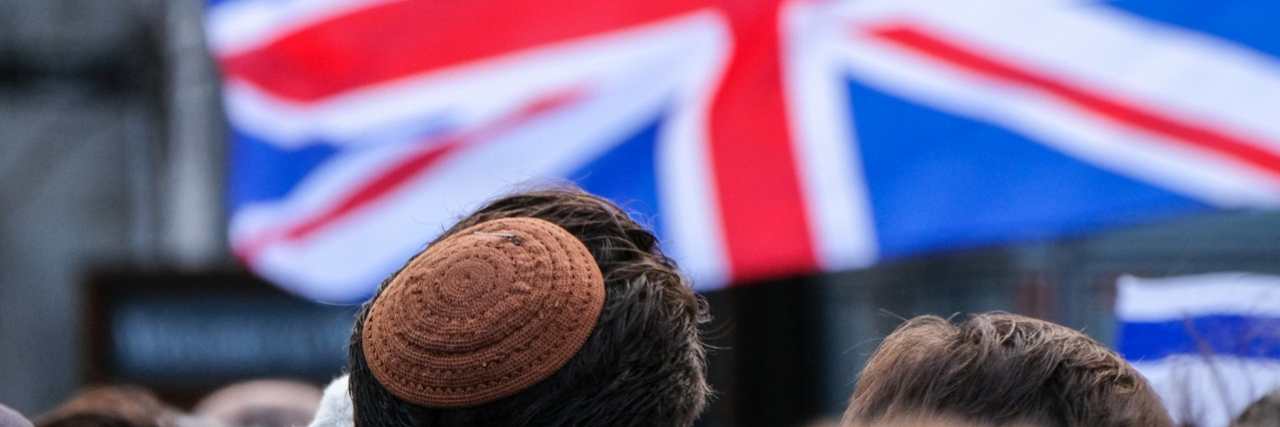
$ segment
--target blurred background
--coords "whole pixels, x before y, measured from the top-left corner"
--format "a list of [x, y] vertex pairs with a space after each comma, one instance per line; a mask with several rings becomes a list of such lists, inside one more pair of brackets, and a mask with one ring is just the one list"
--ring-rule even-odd
[[[221, 94], [222, 80], [205, 40], [204, 3], [196, 0], [0, 0], [0, 400], [30, 416], [43, 413], [89, 383], [124, 382], [146, 385], [174, 404], [189, 405], [213, 388], [238, 379], [285, 376], [319, 384], [341, 373], [352, 307], [317, 304], [282, 292], [237, 264], [227, 242], [227, 159], [229, 132]], [[955, 315], [999, 309], [1047, 319], [1080, 329], [1104, 343], [1115, 343], [1115, 279], [1125, 274], [1155, 277], [1226, 271], [1280, 274], [1280, 213], [1234, 210], [1204, 213], [1050, 239], [1037, 239], [904, 256], [861, 269], [787, 276], [705, 291], [715, 318], [707, 333], [720, 349], [711, 354], [712, 383], [720, 393], [701, 423], [707, 426], [790, 426], [842, 412], [860, 367], [881, 339], [905, 318], [921, 314]]]

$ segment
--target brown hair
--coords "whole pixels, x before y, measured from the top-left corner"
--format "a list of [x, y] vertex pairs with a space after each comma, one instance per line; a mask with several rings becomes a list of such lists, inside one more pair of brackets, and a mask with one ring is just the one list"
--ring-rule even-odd
[[915, 413], [886, 417], [871, 422], [848, 424], [842, 424], [846, 427], [1043, 427], [1043, 426], [1027, 423], [1018, 423], [997, 425], [993, 423], [982, 423], [969, 420], [960, 420], [953, 416], [940, 416], [927, 413]]
[[845, 425], [864, 424], [882, 419], [917, 413], [942, 414], [964, 420], [1003, 425], [1020, 423], [1054, 427], [1173, 426], [1169, 415], [1145, 379], [1115, 353], [1080, 332], [1050, 322], [1006, 313], [977, 314], [957, 325], [936, 316], [920, 316], [906, 322], [887, 337], [864, 368], [844, 418]]
[[150, 391], [136, 386], [98, 386], [84, 391], [33, 421], [36, 427], [176, 427], [178, 418], [181, 414], [177, 409], [162, 402]]
[[[362, 334], [369, 309], [378, 296], [366, 303], [357, 317], [349, 348], [350, 385], [356, 427], [501, 426], [691, 426], [703, 408], [709, 390], [705, 380], [704, 353], [699, 328], [707, 319], [705, 307], [671, 261], [659, 250], [657, 238], [611, 202], [576, 189], [554, 189], [514, 194], [491, 202], [444, 232], [436, 242], [474, 225], [501, 218], [537, 218], [556, 224], [582, 241], [596, 262], [605, 280], [605, 301], [595, 328], [580, 349], [562, 368], [543, 381], [511, 396], [477, 406], [455, 409], [431, 408], [410, 404], [390, 393], [372, 374], [363, 350]], [[380, 293], [398, 272], [380, 285]]]
[[1280, 425], [1280, 389], [1277, 389], [1257, 400], [1244, 409], [1240, 415], [1230, 424], [1230, 427], [1263, 427]]

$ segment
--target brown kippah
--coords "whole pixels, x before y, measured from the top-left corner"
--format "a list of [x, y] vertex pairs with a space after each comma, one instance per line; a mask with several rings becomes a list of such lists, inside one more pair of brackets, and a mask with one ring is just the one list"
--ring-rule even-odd
[[555, 224], [534, 218], [510, 218], [488, 221], [463, 230], [430, 246], [394, 277], [371, 306], [363, 331], [363, 350], [374, 377], [395, 396], [417, 405], [445, 408], [474, 406], [510, 396], [535, 384], [557, 371], [579, 350], [594, 328], [604, 301], [604, 281], [598, 265], [581, 241]]

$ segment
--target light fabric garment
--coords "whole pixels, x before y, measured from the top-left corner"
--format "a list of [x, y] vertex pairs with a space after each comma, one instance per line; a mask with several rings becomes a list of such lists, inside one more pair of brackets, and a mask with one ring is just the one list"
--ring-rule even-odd
[[320, 407], [315, 417], [308, 427], [354, 427], [352, 402], [348, 386], [349, 375], [344, 375], [335, 379], [325, 388]]
[[32, 423], [21, 414], [14, 410], [0, 403], [0, 427], [32, 427]]

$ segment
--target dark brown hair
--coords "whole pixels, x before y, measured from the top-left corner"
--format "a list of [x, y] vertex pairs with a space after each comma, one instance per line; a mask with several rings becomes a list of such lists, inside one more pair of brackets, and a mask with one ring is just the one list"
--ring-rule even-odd
[[1168, 413], [1148, 383], [1120, 356], [1080, 332], [1050, 322], [1006, 313], [977, 314], [957, 325], [936, 316], [920, 316], [906, 322], [887, 337], [864, 368], [844, 418], [845, 425], [864, 424], [885, 418], [917, 413], [940, 414], [966, 420], [999, 425], [1022, 423], [1049, 427], [1172, 426]]
[[596, 327], [580, 350], [564, 367], [536, 385], [509, 397], [474, 407], [455, 409], [429, 408], [410, 404], [389, 393], [373, 376], [366, 361], [361, 340], [365, 318], [377, 295], [363, 306], [351, 336], [349, 368], [355, 423], [358, 427], [426, 427], [447, 426], [494, 427], [537, 426], [691, 426], [703, 408], [709, 390], [705, 380], [704, 353], [699, 328], [707, 319], [705, 308], [671, 261], [660, 251], [656, 237], [611, 202], [576, 189], [557, 189], [519, 193], [495, 200], [446, 230], [436, 242], [473, 225], [500, 218], [528, 217], [546, 220], [563, 228], [583, 242], [599, 266], [605, 280], [605, 302]]

